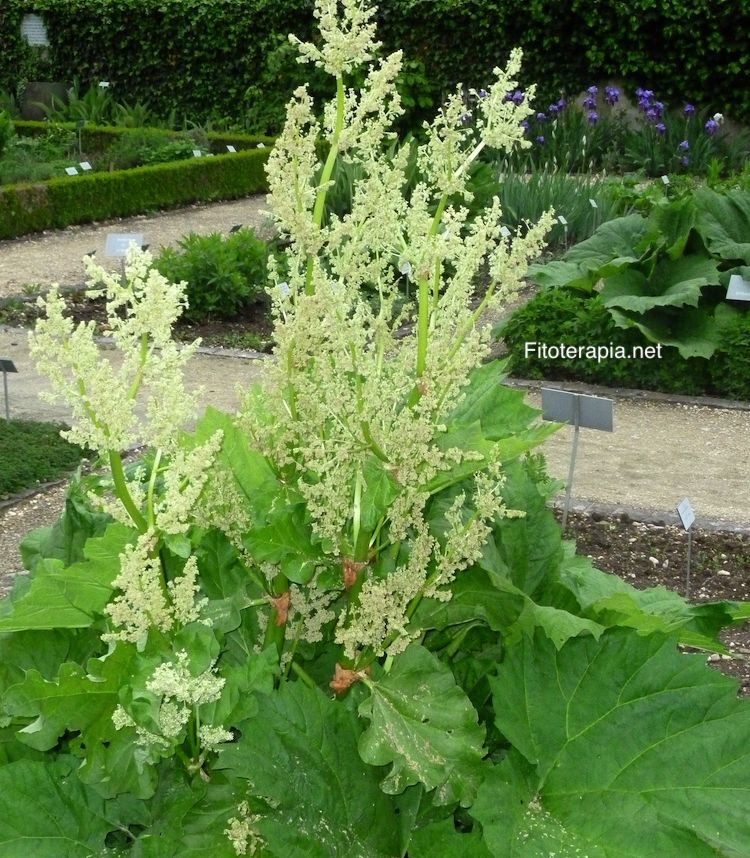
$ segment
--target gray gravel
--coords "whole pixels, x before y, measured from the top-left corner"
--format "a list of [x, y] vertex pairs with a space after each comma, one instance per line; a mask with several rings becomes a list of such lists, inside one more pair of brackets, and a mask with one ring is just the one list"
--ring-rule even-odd
[[81, 259], [94, 250], [100, 265], [115, 269], [119, 267], [119, 260], [108, 259], [103, 255], [107, 233], [140, 233], [152, 252], [157, 253], [161, 246], [173, 246], [188, 232], [208, 233], [215, 232], [226, 233], [233, 226], [239, 223], [261, 229], [266, 222], [265, 195], [255, 195], [241, 200], [209, 204], [196, 204], [183, 209], [97, 223], [72, 226], [62, 230], [46, 231], [14, 240], [0, 240], [0, 298], [21, 294], [26, 291], [42, 291], [54, 283], [64, 286], [81, 285], [85, 279]]

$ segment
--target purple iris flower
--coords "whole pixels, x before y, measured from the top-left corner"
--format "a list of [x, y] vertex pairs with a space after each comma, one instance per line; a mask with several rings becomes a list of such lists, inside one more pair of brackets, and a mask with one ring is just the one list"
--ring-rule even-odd
[[535, 142], [540, 145], [544, 145], [545, 141], [545, 137], [542, 135], [540, 135], [535, 138]]
[[596, 98], [592, 96], [588, 96], [582, 103], [583, 107], [588, 110], [594, 110], [596, 107]]
[[683, 112], [685, 116], [692, 116], [695, 112], [695, 106], [689, 103], [686, 103], [683, 108]]
[[561, 111], [565, 109], [567, 105], [567, 101], [563, 98], [562, 97], [558, 100], [557, 105], [558, 109]]
[[484, 89], [480, 89], [477, 94], [478, 94], [479, 98], [483, 99], [487, 97], [488, 96], [488, 92]]
[[587, 88], [586, 92], [591, 96], [596, 96], [598, 92], [598, 87], [594, 85], [592, 85]]
[[547, 118], [544, 112], [539, 112], [536, 114], [536, 118], [537, 122], [541, 123], [545, 122]]
[[689, 158], [686, 154], [680, 158], [680, 164], [683, 166], [688, 166], [689, 164]]
[[524, 119], [524, 120], [520, 121], [519, 125], [524, 131], [525, 132], [529, 129], [529, 124], [528, 120]]
[[587, 116], [587, 121], [592, 125], [597, 123], [599, 119], [598, 113], [595, 111], [590, 111]]
[[654, 126], [657, 133], [661, 135], [665, 134], [667, 129], [664, 123], [659, 122]]
[[653, 109], [656, 110], [659, 117], [663, 116], [664, 109], [664, 105], [661, 101], [656, 101], [653, 105]]
[[557, 103], [549, 104], [548, 112], [551, 116], [555, 117], [560, 113], [560, 109]]
[[686, 152], [689, 151], [690, 146], [688, 140], [684, 140], [680, 142], [678, 146], [678, 150], [682, 152]]
[[644, 90], [640, 87], [635, 88], [635, 93], [636, 97], [640, 99], [642, 97]]
[[469, 111], [467, 111], [462, 114], [461, 118], [461, 122], [465, 125], [470, 123], [472, 118], [472, 113]]
[[512, 94], [510, 99], [514, 104], [519, 105], [523, 103], [525, 97], [522, 91], [516, 89]]
[[707, 135], [712, 136], [715, 134], [719, 127], [718, 122], [713, 119], [708, 119], [704, 126], [704, 129]]
[[611, 86], [606, 86], [604, 91], [605, 93], [605, 99], [610, 106], [614, 106], [618, 101], [620, 96], [620, 92], [619, 88]]

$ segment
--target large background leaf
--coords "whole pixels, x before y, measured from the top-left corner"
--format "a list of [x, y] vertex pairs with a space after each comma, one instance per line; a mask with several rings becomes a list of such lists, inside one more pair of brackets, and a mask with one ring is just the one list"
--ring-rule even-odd
[[22, 581], [14, 589], [11, 602], [3, 605], [6, 615], [0, 618], [0, 631], [17, 631], [38, 629], [85, 628], [91, 625], [109, 601], [113, 591], [112, 582], [120, 570], [119, 555], [135, 538], [135, 531], [118, 523], [111, 523], [102, 536], [89, 539], [84, 548], [85, 560], [65, 568], [61, 560], [53, 559], [39, 560], [34, 567], [30, 582]]
[[695, 192], [698, 208], [697, 228], [709, 250], [723, 259], [733, 261], [742, 261], [750, 266], [750, 193], [742, 190], [734, 190], [722, 195], [704, 187]]
[[[493, 797], [497, 805], [526, 807], [551, 818], [570, 835], [570, 846], [584, 844], [590, 855], [616, 858], [710, 858], [750, 855], [750, 703], [736, 699], [736, 682], [706, 667], [703, 658], [677, 653], [673, 640], [656, 635], [645, 637], [618, 629], [607, 633], [598, 642], [588, 638], [572, 640], [560, 652], [541, 634], [510, 649], [492, 684], [497, 726], [525, 759], [528, 770], [523, 778], [507, 772]], [[488, 795], [477, 811], [480, 821], [487, 822]], [[538, 855], [521, 851], [494, 854]]]

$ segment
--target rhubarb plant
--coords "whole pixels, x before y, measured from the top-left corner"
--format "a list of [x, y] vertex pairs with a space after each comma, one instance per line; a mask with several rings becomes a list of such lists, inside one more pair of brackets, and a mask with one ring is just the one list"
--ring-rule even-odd
[[[502, 365], [487, 360], [490, 331], [481, 316], [512, 296], [551, 223], [551, 214], [513, 237], [501, 232], [499, 202], [469, 221], [466, 206], [467, 169], [486, 146], [507, 150], [523, 145], [521, 122], [530, 109], [513, 101], [520, 54], [475, 96], [476, 123], [466, 127], [462, 89], [451, 96], [419, 146], [421, 181], [404, 196], [406, 151], [389, 145], [388, 127], [401, 111], [395, 82], [401, 55], [379, 58], [371, 8], [346, 0], [316, 4], [321, 39], [299, 46], [300, 57], [334, 76], [337, 97], [319, 112], [303, 87], [292, 95], [286, 125], [268, 162], [269, 201], [288, 250], [271, 274], [276, 348], [259, 382], [233, 416], [209, 408], [192, 428], [180, 373], [190, 353], [174, 347], [168, 331], [185, 304], [183, 284], [171, 284], [152, 267], [149, 255], [133, 247], [122, 280], [87, 262], [91, 288], [105, 293], [120, 361], [99, 354], [90, 327], [73, 328], [56, 291], [46, 300], [48, 316], [32, 336], [33, 352], [75, 414], [71, 437], [99, 454], [102, 469], [72, 484], [63, 516], [54, 527], [31, 533], [21, 548], [26, 568], [0, 612], [0, 782], [7, 800], [0, 824], [0, 856], [314, 856], [632, 856], [737, 855], [750, 850], [747, 814], [750, 711], [732, 683], [676, 647], [722, 652], [718, 631], [749, 616], [744, 604], [691, 605], [668, 591], [641, 592], [595, 569], [564, 542], [547, 502], [557, 488], [532, 450], [553, 430], [502, 381]], [[349, 214], [324, 218], [326, 193], [338, 158], [356, 162], [360, 173]], [[414, 306], [400, 301], [402, 278], [413, 280]], [[135, 444], [147, 449], [132, 462], [122, 453]], [[360, 92], [348, 86], [354, 71], [365, 77]]]

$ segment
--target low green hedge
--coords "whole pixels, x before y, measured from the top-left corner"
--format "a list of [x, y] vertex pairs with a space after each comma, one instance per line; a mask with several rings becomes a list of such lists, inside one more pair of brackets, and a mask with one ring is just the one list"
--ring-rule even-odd
[[[264, 166], [273, 142], [272, 138], [209, 135], [210, 145], [218, 151], [215, 157], [204, 157], [119, 171], [87, 173], [74, 177], [62, 177], [43, 182], [0, 186], [0, 238], [11, 238], [46, 229], [65, 227], [72, 224], [135, 215], [146, 211], [180, 206], [194, 202], [238, 198], [267, 190]], [[81, 130], [86, 148], [105, 148], [115, 135], [130, 133], [131, 129], [113, 129], [92, 126]], [[49, 127], [47, 123], [18, 122], [15, 127], [22, 133], [37, 133]], [[220, 154], [229, 142], [236, 147], [238, 153]], [[76, 127], [65, 123], [66, 128]]]
[[541, 291], [495, 331], [509, 351], [509, 372], [519, 377], [553, 380], [574, 380], [613, 387], [644, 389], [687, 395], [711, 395], [750, 401], [750, 312], [739, 312], [722, 332], [720, 346], [711, 358], [682, 358], [676, 348], [661, 346], [661, 357], [634, 359], [608, 357], [600, 361], [583, 356], [570, 359], [543, 357], [537, 353], [526, 356], [526, 344], [623, 347], [630, 355], [634, 346], [654, 346], [637, 328], [619, 328], [598, 296], [589, 296], [572, 290], [552, 288]]
[[0, 187], [0, 238], [11, 238], [50, 228], [62, 228], [72, 224], [136, 215], [145, 211], [175, 207], [195, 202], [238, 198], [267, 190], [264, 168], [269, 150], [253, 150], [234, 154], [137, 168], [109, 173], [92, 173], [56, 179], [36, 184], [22, 184]]

